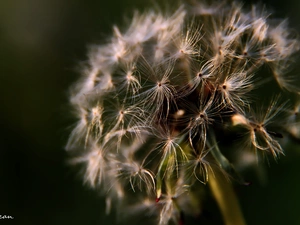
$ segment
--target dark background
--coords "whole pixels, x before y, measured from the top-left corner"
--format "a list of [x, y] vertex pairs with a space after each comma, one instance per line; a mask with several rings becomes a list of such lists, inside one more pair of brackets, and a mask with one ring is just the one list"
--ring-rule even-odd
[[[86, 60], [86, 52], [88, 44], [99, 43], [111, 34], [111, 28], [113, 24], [122, 24], [124, 15], [130, 15], [134, 8], [142, 9], [152, 1], [143, 0], [118, 0], [112, 1], [92, 0], [0, 0], [0, 121], [1, 125], [0, 152], [0, 215], [7, 215], [14, 216], [15, 220], [0, 220], [0, 224], [11, 223], [26, 225], [60, 225], [71, 224], [75, 225], [88, 224], [93, 225], [116, 224], [115, 215], [105, 216], [103, 199], [99, 197], [97, 193], [82, 185], [82, 181], [77, 172], [66, 164], [67, 158], [64, 147], [74, 120], [71, 115], [68, 104], [68, 88], [79, 77], [78, 66], [82, 61]], [[270, 166], [267, 170], [268, 181], [263, 185], [255, 181], [248, 187], [239, 187], [238, 192], [248, 225], [263, 225], [300, 224], [300, 147], [292, 144], [286, 151], [286, 156], [281, 158], [277, 163], [271, 161]], [[279, 17], [290, 17], [290, 24], [300, 32], [300, 0], [273, 1], [265, 1], [267, 8], [273, 9]]]

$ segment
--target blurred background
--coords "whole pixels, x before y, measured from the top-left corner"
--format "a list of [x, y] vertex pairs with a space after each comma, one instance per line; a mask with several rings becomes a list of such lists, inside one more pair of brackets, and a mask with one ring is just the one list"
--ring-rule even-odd
[[[70, 112], [68, 102], [68, 88], [79, 76], [79, 64], [86, 59], [87, 45], [101, 43], [112, 33], [112, 24], [123, 24], [124, 15], [131, 16], [134, 9], [140, 9], [152, 4], [150, 0], [117, 0], [111, 1], [93, 0], [0, 0], [0, 74], [1, 131], [0, 142], [0, 215], [11, 215], [15, 220], [0, 220], [0, 224], [45, 225], [63, 225], [67, 224], [78, 225], [93, 225], [118, 224], [114, 215], [106, 216], [104, 211], [105, 201], [97, 193], [82, 185], [82, 181], [75, 170], [67, 165], [67, 155], [63, 149], [74, 121]], [[248, 225], [263, 225], [300, 224], [300, 145], [292, 145], [286, 152], [286, 156], [275, 162], [271, 161], [266, 171], [268, 179], [263, 185], [254, 180], [251, 186], [237, 188]], [[290, 18], [290, 25], [300, 32], [300, 0], [269, 0], [263, 2], [276, 12], [277, 16]], [[205, 219], [206, 223], [198, 224], [219, 224], [212, 216]]]

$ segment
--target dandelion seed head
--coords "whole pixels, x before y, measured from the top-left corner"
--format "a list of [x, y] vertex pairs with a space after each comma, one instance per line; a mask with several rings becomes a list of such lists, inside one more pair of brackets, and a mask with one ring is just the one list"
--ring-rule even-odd
[[[299, 88], [296, 84], [297, 77], [288, 74], [293, 58], [299, 50], [300, 43], [296, 35], [288, 26], [287, 20], [275, 20], [262, 5], [254, 5], [249, 8], [234, 1], [215, 1], [193, 0], [186, 4], [181, 4], [174, 10], [149, 10], [142, 13], [135, 11], [128, 26], [113, 26], [112, 35], [104, 44], [90, 46], [87, 62], [82, 71], [82, 78], [73, 86], [70, 96], [70, 102], [77, 120], [74, 124], [66, 148], [74, 158], [72, 163], [82, 165], [85, 182], [105, 196], [107, 200], [107, 211], [117, 203], [118, 208], [127, 208], [128, 214], [145, 212], [159, 224], [177, 223], [191, 209], [198, 214], [201, 210], [202, 197], [200, 193], [217, 173], [239, 179], [243, 165], [252, 165], [254, 158], [271, 156], [276, 159], [284, 153], [284, 146], [280, 140], [283, 136], [299, 141], [300, 135], [299, 103], [296, 103], [294, 109], [287, 109], [287, 103], [279, 104], [279, 98], [275, 98], [267, 104], [255, 99], [255, 91], [266, 89], [266, 97], [280, 95], [266, 83], [260, 86], [258, 80], [275, 80], [278, 84], [278, 93], [283, 89], [299, 97]], [[244, 144], [236, 148], [235, 143], [242, 140]], [[233, 158], [240, 160], [234, 165], [229, 159]], [[279, 118], [285, 113], [284, 120]], [[269, 71], [263, 70], [267, 66]], [[195, 210], [195, 205], [200, 208]]]

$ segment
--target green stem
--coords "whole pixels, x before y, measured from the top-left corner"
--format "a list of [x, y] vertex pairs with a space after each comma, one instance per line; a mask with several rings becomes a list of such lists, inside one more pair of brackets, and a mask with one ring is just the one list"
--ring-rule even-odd
[[229, 181], [225, 179], [224, 175], [218, 172], [214, 172], [209, 171], [209, 181], [208, 183], [211, 191], [213, 195], [216, 200], [222, 214], [225, 225], [246, 225], [242, 212], [240, 208], [238, 200], [233, 189], [232, 185]]

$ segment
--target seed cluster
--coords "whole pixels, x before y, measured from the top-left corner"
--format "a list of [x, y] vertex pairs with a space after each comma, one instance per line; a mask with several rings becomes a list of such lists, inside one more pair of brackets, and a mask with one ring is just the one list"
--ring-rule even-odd
[[[299, 103], [291, 110], [275, 96], [268, 106], [260, 109], [252, 94], [254, 90], [262, 87], [258, 84], [269, 81], [271, 77], [277, 82], [280, 88], [292, 92], [299, 100], [299, 87], [292, 76], [286, 76], [293, 54], [299, 50], [299, 42], [288, 27], [286, 20], [273, 19], [260, 5], [254, 5], [249, 9], [243, 9], [241, 5], [235, 2], [224, 1], [225, 4], [196, 1], [192, 4], [179, 6], [172, 14], [154, 11], [134, 14], [132, 21], [127, 30], [121, 30], [117, 27], [113, 28], [114, 33], [108, 43], [95, 46], [89, 51], [88, 64], [84, 69], [82, 79], [73, 87], [70, 99], [78, 121], [71, 134], [66, 149], [75, 155], [73, 162], [84, 165], [84, 180], [94, 188], [99, 188], [106, 197], [108, 206], [113, 202], [119, 205], [126, 205], [128, 210], [139, 212], [146, 210], [162, 224], [179, 220], [182, 213], [197, 213], [200, 209], [201, 189], [209, 180], [209, 175], [221, 171], [234, 179], [238, 179], [233, 164], [224, 155], [224, 149], [257, 158], [268, 153], [276, 158], [284, 152], [278, 139], [288, 136], [296, 140], [300, 138], [299, 115]], [[239, 157], [238, 164], [247, 164], [248, 157]], [[263, 66], [269, 70], [263, 70]]]

